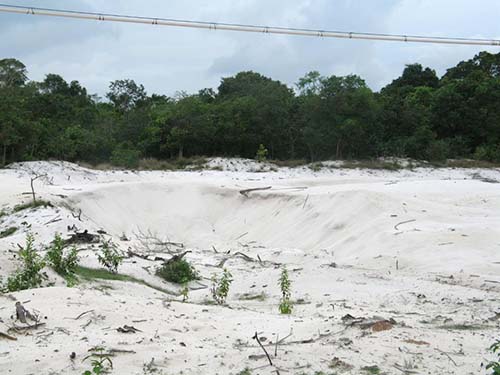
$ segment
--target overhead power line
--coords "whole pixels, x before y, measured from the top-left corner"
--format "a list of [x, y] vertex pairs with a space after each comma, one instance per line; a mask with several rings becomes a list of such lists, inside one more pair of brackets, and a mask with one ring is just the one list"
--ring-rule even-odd
[[136, 23], [175, 27], [181, 27], [202, 29], [260, 33], [327, 38], [334, 38], [389, 41], [427, 43], [462, 45], [473, 45], [500, 46], [500, 40], [450, 37], [441, 37], [406, 35], [352, 32], [292, 28], [243, 24], [222, 23], [160, 18], [89, 12], [57, 9], [18, 6], [6, 4], [0, 4], [0, 12], [70, 18], [102, 21]]

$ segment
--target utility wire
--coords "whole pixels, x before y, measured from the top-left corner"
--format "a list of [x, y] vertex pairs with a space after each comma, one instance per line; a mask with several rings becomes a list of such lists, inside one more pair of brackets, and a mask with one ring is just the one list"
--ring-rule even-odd
[[137, 16], [114, 14], [88, 12], [69, 10], [18, 6], [0, 3], [0, 12], [58, 17], [116, 22], [122, 22], [177, 27], [181, 27], [202, 29], [260, 33], [327, 38], [374, 40], [406, 42], [428, 43], [462, 45], [479, 45], [500, 46], [500, 40], [450, 37], [440, 37], [386, 34], [336, 31], [293, 28], [240, 24], [210, 22]]

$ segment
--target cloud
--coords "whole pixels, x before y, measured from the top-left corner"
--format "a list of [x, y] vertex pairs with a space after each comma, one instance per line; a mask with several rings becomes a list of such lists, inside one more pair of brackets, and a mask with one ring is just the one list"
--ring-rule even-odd
[[[217, 87], [221, 77], [231, 75], [243, 70], [254, 70], [292, 85], [308, 71], [317, 70], [324, 75], [336, 74], [343, 75], [352, 73], [360, 75], [376, 90], [395, 79], [408, 63], [419, 62], [437, 69], [439, 73], [482, 50], [498, 52], [498, 48], [408, 44], [400, 43], [327, 39], [186, 29], [18, 15], [0, 14], [0, 33], [2, 37], [0, 57], [16, 57], [27, 65], [32, 79], [41, 81], [46, 73], [58, 73], [68, 80], [78, 80], [92, 92], [104, 95], [111, 80], [129, 78], [143, 84], [149, 92], [172, 95], [179, 90], [194, 92], [205, 87]], [[334, 30], [389, 33], [498, 38], [497, 16], [500, 12], [500, 3], [496, 0], [481, 0], [481, 6], [466, 0], [385, 0], [368, 2], [359, 0], [240, 0], [202, 0], [188, 2], [180, 0], [150, 0], [146, 2], [119, 0], [104, 2], [97, 0], [77, 0], [70, 2], [60, 0], [40, 1], [24, 0], [21, 5], [60, 8], [71, 8], [77, 10], [172, 18]]]

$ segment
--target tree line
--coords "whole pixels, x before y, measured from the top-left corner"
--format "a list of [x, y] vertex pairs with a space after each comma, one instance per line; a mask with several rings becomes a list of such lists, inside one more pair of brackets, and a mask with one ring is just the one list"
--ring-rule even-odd
[[90, 94], [78, 81], [66, 82], [59, 74], [47, 74], [42, 82], [29, 81], [26, 66], [20, 61], [10, 58], [0, 60], [0, 159], [2, 165], [15, 161], [49, 159], [97, 163], [110, 161], [117, 165], [134, 167], [140, 158], [170, 159], [200, 155], [254, 157], [261, 144], [266, 146], [270, 159], [304, 159], [310, 161], [330, 159], [368, 159], [383, 156], [394, 156], [430, 160], [443, 160], [447, 158], [472, 158], [500, 163], [500, 54], [481, 52], [470, 60], [462, 61], [439, 78], [434, 70], [418, 64], [407, 65], [401, 75], [378, 92], [372, 91], [361, 77], [354, 75], [342, 76], [323, 76], [314, 70], [299, 79], [294, 88], [255, 72], [247, 71], [222, 79], [217, 89], [206, 88], [195, 94], [178, 93], [173, 97], [154, 94], [148, 95], [142, 85], [128, 79], [111, 82], [105, 100]]

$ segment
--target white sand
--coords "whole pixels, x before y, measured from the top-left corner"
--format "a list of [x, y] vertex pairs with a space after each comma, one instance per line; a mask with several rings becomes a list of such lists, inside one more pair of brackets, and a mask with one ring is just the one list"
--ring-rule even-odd
[[[45, 270], [54, 286], [0, 296], [0, 332], [8, 332], [16, 300], [47, 317], [46, 326], [17, 337], [17, 342], [0, 338], [0, 372], [15, 374], [80, 374], [91, 366], [82, 360], [93, 346], [132, 351], [113, 356], [115, 374], [144, 374], [143, 366], [153, 359], [158, 374], [237, 374], [248, 366], [254, 374], [275, 374], [252, 336], [257, 330], [267, 344], [294, 332], [278, 348], [278, 356], [274, 358], [274, 345], [267, 347], [282, 374], [346, 373], [359, 375], [363, 366], [377, 365], [384, 374], [401, 374], [404, 366], [419, 374], [484, 374], [480, 366], [490, 357], [486, 349], [500, 336], [500, 282], [500, 261], [500, 184], [481, 181], [478, 176], [500, 181], [500, 170], [422, 169], [397, 171], [326, 169], [316, 172], [306, 167], [271, 171], [251, 161], [215, 159], [209, 163], [225, 171], [166, 172], [95, 171], [60, 162], [24, 163], [0, 172], [0, 211], [29, 200], [30, 171], [47, 173], [49, 180], [34, 182], [38, 196], [54, 203], [55, 207], [21, 211], [0, 218], [0, 231], [15, 225], [21, 229], [13, 235], [0, 240], [0, 275], [5, 279], [17, 266], [15, 251], [29, 229], [35, 236], [39, 246], [49, 243], [57, 231], [68, 237], [71, 224], [94, 233], [103, 229], [124, 253], [139, 246], [135, 233], [152, 231], [165, 240], [184, 243], [191, 252], [187, 256], [204, 278], [191, 284], [189, 303], [182, 303], [180, 297], [135, 283], [114, 281], [85, 282], [71, 289], [49, 269]], [[263, 264], [235, 257], [224, 263], [234, 277], [226, 307], [209, 305], [210, 291], [203, 289], [228, 251], [262, 259]], [[162, 263], [133, 258], [126, 259], [120, 271], [177, 294], [180, 288], [154, 276], [154, 268]], [[291, 274], [293, 299], [299, 301], [290, 317], [278, 314], [280, 265], [286, 266]], [[378, 332], [344, 325], [341, 318], [347, 314], [357, 317], [393, 319], [398, 323], [389, 330]], [[80, 245], [82, 265], [97, 267], [96, 250]], [[270, 190], [250, 193], [248, 199], [238, 193], [240, 189], [273, 186]], [[132, 334], [117, 333], [116, 328], [125, 324], [134, 326], [143, 332]], [[328, 369], [334, 356], [353, 367]], [[264, 300], [242, 300], [244, 293], [264, 294]], [[70, 214], [82, 209], [81, 222]], [[78, 354], [74, 362], [68, 358], [71, 352]], [[94, 310], [75, 321], [79, 313]], [[124, 233], [131, 241], [119, 240]]]

